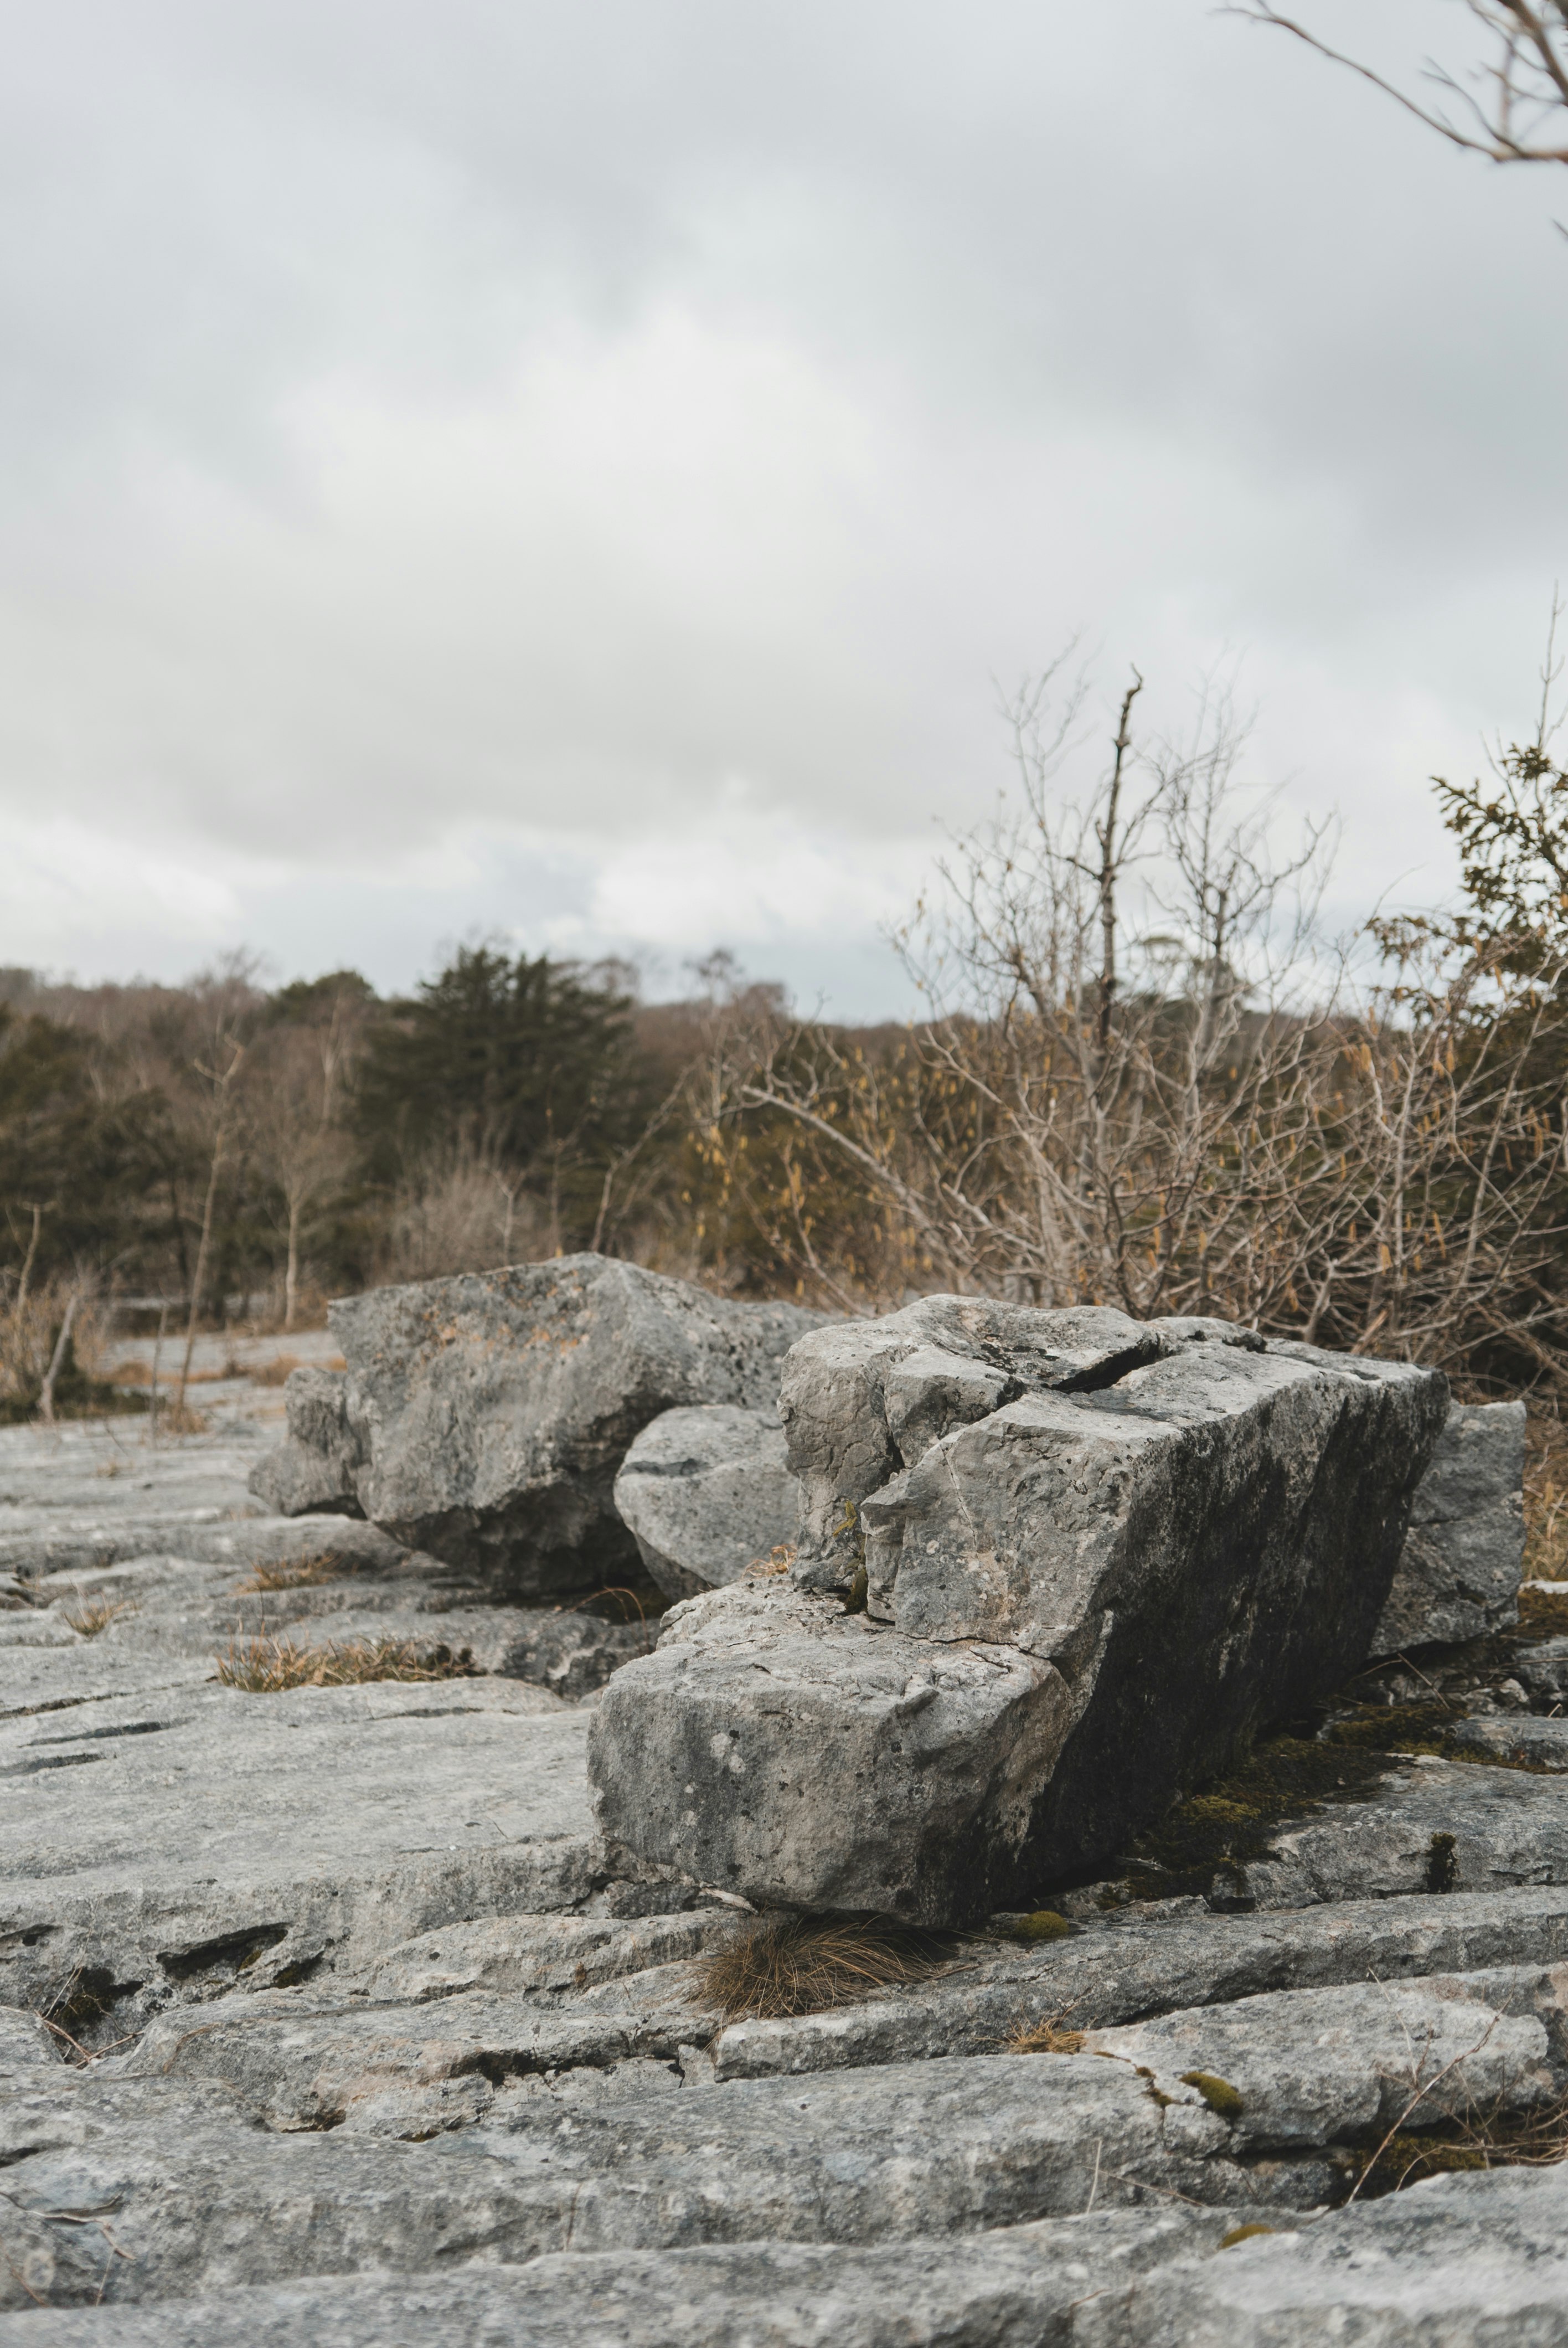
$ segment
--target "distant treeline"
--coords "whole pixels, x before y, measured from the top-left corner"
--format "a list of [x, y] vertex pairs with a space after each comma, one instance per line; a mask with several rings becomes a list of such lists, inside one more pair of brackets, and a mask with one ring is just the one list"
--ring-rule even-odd
[[1280, 1335], [1437, 1362], [1470, 1390], [1561, 1389], [1568, 1351], [1568, 778], [1542, 739], [1504, 754], [1484, 783], [1436, 787], [1463, 860], [1459, 904], [1327, 942], [1316, 924], [1327, 840], [1318, 832], [1279, 859], [1255, 802], [1237, 793], [1224, 722], [1180, 755], [1134, 742], [1129, 691], [1105, 775], [1081, 804], [1062, 799], [1039, 686], [1018, 707], [1020, 791], [994, 821], [953, 846], [939, 884], [896, 942], [925, 1008], [915, 1023], [858, 1029], [792, 1017], [778, 988], [746, 984], [719, 954], [687, 1002], [641, 1004], [627, 971], [466, 947], [409, 996], [384, 1000], [352, 970], [267, 991], [239, 963], [179, 986], [49, 986], [26, 971], [0, 972], [0, 1383], [15, 1403], [37, 1388], [72, 1296], [84, 1315], [112, 1299], [166, 1298], [210, 1324], [241, 1300], [283, 1328], [302, 1324], [330, 1293], [597, 1247], [740, 1294], [790, 1293], [857, 1312], [941, 1287], [1046, 1304], [1111, 1303], [1136, 1315], [1214, 1313]]
[[166, 1297], [184, 1309], [200, 1277], [204, 1318], [215, 1321], [231, 1300], [261, 1298], [282, 1326], [315, 1315], [323, 1295], [596, 1245], [745, 1287], [774, 1284], [784, 1269], [705, 1229], [701, 1193], [711, 1185], [690, 1107], [716, 1022], [733, 1017], [736, 1003], [776, 1013], [776, 995], [765, 988], [739, 995], [718, 963], [713, 994], [683, 1004], [640, 1004], [624, 970], [519, 956], [467, 947], [409, 997], [384, 999], [353, 970], [267, 991], [240, 963], [177, 985], [51, 985], [26, 969], [0, 970], [0, 1278], [10, 1299], [65, 1282], [127, 1299]]

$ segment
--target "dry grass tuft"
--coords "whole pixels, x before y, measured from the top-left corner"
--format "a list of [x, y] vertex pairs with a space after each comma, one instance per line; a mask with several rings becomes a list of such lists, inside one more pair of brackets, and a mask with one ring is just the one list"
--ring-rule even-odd
[[1555, 1412], [1532, 1409], [1528, 1418], [1523, 1486], [1527, 1531], [1524, 1572], [1529, 1579], [1568, 1580], [1568, 1427]]
[[1002, 2043], [1003, 2052], [1016, 2054], [1076, 2054], [1081, 2051], [1084, 2033], [1065, 2027], [1065, 2015], [1059, 2013], [1026, 2024], [1020, 2024]]
[[102, 1598], [84, 1601], [77, 1605], [61, 1608], [62, 1615], [68, 1626], [81, 1636], [90, 1638], [99, 1634], [122, 1614], [137, 1611], [131, 1600]]
[[789, 2018], [842, 2004], [876, 1988], [921, 1981], [940, 1970], [952, 1952], [944, 1938], [886, 1922], [854, 1920], [825, 1921], [803, 1917], [764, 1917], [747, 1925], [703, 1963], [702, 1993], [730, 2018]]
[[455, 1653], [444, 1644], [424, 1650], [415, 1641], [392, 1638], [356, 1640], [306, 1648], [286, 1639], [260, 1636], [238, 1645], [231, 1642], [227, 1654], [217, 1658], [217, 1679], [224, 1685], [248, 1693], [279, 1693], [303, 1687], [333, 1687], [381, 1681], [429, 1682], [477, 1675], [468, 1648]]
[[235, 1584], [236, 1593], [268, 1592], [316, 1585], [341, 1579], [354, 1571], [354, 1560], [339, 1552], [329, 1550], [309, 1560], [281, 1562], [274, 1566], [258, 1565], [250, 1580]]
[[278, 1387], [282, 1385], [292, 1372], [302, 1365], [299, 1357], [283, 1352], [268, 1362], [256, 1365], [244, 1373], [254, 1385], [264, 1387]]
[[1568, 1591], [1541, 1591], [1525, 1586], [1520, 1591], [1519, 1604], [1521, 1628], [1547, 1634], [1568, 1632]]
[[1473, 2107], [1431, 2129], [1399, 2127], [1375, 2147], [1359, 2154], [1357, 2192], [1374, 2199], [1437, 2175], [1518, 2166], [1537, 2167], [1557, 2166], [1568, 2157], [1568, 2097], [1533, 2114], [1505, 2113], [1500, 2105], [1486, 2110]]

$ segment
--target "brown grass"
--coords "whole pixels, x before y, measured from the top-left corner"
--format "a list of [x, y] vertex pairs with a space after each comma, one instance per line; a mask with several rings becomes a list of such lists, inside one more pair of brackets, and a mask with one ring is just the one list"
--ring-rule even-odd
[[[118, 1385], [150, 1386], [153, 1377], [153, 1365], [150, 1360], [137, 1357], [120, 1364], [109, 1374], [109, 1382]], [[171, 1394], [179, 1385], [179, 1358], [177, 1351], [165, 1354], [159, 1378], [160, 1395]], [[193, 1370], [186, 1382], [188, 1387], [204, 1384], [220, 1382], [238, 1374], [227, 1367], [222, 1369]]]
[[881, 1921], [851, 1920], [827, 1921], [801, 1917], [764, 1917], [742, 1928], [733, 1939], [705, 1961], [701, 1976], [702, 1995], [733, 2020], [747, 2017], [771, 2019], [804, 2015], [845, 2003], [876, 1988], [922, 1981], [940, 1970], [952, 1952], [942, 1937]]
[[302, 1365], [297, 1356], [285, 1353], [279, 1354], [270, 1361], [254, 1365], [246, 1373], [251, 1384], [261, 1387], [278, 1387], [282, 1385], [292, 1371]]
[[240, 1644], [231, 1642], [227, 1654], [216, 1658], [218, 1681], [227, 1686], [248, 1693], [278, 1693], [302, 1687], [331, 1687], [384, 1681], [427, 1683], [476, 1675], [470, 1649], [455, 1653], [444, 1644], [422, 1651], [418, 1643], [405, 1639], [356, 1640], [306, 1648], [286, 1639], [261, 1635]]
[[1519, 1600], [1520, 1622], [1522, 1628], [1548, 1634], [1568, 1632], [1568, 1592], [1533, 1590], [1527, 1586], [1521, 1590]]
[[136, 1611], [134, 1602], [128, 1599], [105, 1599], [84, 1600], [77, 1605], [61, 1608], [62, 1616], [69, 1627], [80, 1635], [90, 1638], [97, 1635], [120, 1615]]
[[1568, 2097], [1534, 2115], [1505, 2116], [1499, 2111], [1472, 2111], [1430, 2130], [1399, 2130], [1387, 2137], [1374, 2150], [1360, 2155], [1358, 2187], [1373, 2199], [1439, 2174], [1518, 2166], [1553, 2167], [1568, 2157]]
[[1531, 1410], [1527, 1425], [1524, 1493], [1526, 1521], [1525, 1576], [1546, 1580], [1568, 1580], [1568, 1426], [1553, 1411]]
[[316, 1585], [340, 1579], [354, 1571], [354, 1560], [339, 1552], [329, 1550], [306, 1560], [284, 1561], [274, 1566], [258, 1565], [250, 1580], [235, 1584], [236, 1593], [268, 1592]]
[[1076, 2054], [1081, 2050], [1084, 2033], [1064, 2027], [1065, 2016], [1059, 2013], [1026, 2024], [1020, 2024], [1002, 2043], [1004, 2052], [1020, 2054]]

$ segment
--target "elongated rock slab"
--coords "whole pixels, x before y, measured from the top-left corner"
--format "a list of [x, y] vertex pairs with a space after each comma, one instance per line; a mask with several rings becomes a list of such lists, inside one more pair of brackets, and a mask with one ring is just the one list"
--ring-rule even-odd
[[612, 1503], [613, 1479], [632, 1438], [658, 1415], [675, 1406], [720, 1404], [772, 1411], [784, 1351], [823, 1316], [787, 1303], [738, 1304], [623, 1262], [586, 1254], [375, 1292], [333, 1303], [328, 1315], [347, 1371], [296, 1373], [289, 1386], [289, 1446], [256, 1469], [252, 1486], [270, 1506], [354, 1507], [407, 1545], [485, 1575], [502, 1595], [523, 1598], [610, 1583], [638, 1565], [636, 1544]]
[[352, 1955], [364, 1961], [448, 1918], [569, 1906], [588, 1895], [600, 1869], [580, 1759], [585, 1719], [539, 1689], [507, 1680], [455, 1680], [407, 1685], [394, 1682], [269, 1695], [190, 1686], [7, 1723], [0, 1738], [0, 1805], [6, 1871], [0, 1880], [0, 1998], [44, 2007], [90, 1980], [98, 2008], [121, 2014], [110, 2035], [164, 2003], [241, 1979], [258, 1985]]
[[521, 2265], [472, 2265], [457, 2273], [349, 2277], [239, 2291], [145, 2309], [85, 2307], [0, 2319], [0, 2348], [1037, 2348], [1058, 2338], [1087, 2288], [1117, 2286], [1174, 2258], [1212, 2252], [1232, 2223], [1228, 2214], [1173, 2207], [1042, 2220], [962, 2238], [868, 2249], [763, 2242], [694, 2250], [547, 2254]]
[[748, 1580], [672, 1610], [653, 1656], [620, 1673], [598, 1710], [589, 1752], [603, 1830], [641, 1858], [767, 1905], [878, 1910], [934, 1924], [1030, 1903], [1038, 1887], [1108, 1854], [1165, 1808], [1173, 1789], [1218, 1773], [1243, 1735], [1322, 1696], [1358, 1668], [1389, 1595], [1412, 1496], [1448, 1416], [1447, 1381], [1417, 1366], [1346, 1359], [1200, 1322], [1140, 1325], [1113, 1312], [1038, 1313], [973, 1299], [933, 1298], [880, 1322], [827, 1328], [802, 1338], [786, 1361], [780, 1406], [804, 1494], [794, 1587]]
[[1525, 1533], [1522, 1488], [1527, 1415], [1522, 1401], [1474, 1406], [1453, 1405], [1431, 1462], [1412, 1500], [1409, 1530], [1389, 1599], [1374, 1633], [1371, 1652], [1378, 1655], [1393, 1654], [1408, 1645], [1475, 1639], [1516, 1623]]
[[632, 1531], [648, 1573], [672, 1598], [682, 1599], [734, 1581], [751, 1566], [795, 1538], [799, 1491], [789, 1466], [785, 1441], [774, 1413], [716, 1405], [664, 1412], [640, 1434], [630, 1447], [613, 1487], [616, 1507]]

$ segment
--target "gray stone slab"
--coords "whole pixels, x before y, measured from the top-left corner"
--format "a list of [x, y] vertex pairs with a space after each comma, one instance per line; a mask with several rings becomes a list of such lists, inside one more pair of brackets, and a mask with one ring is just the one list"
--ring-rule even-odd
[[682, 1978], [661, 2011], [599, 2012], [535, 1998], [466, 1993], [417, 2005], [300, 2012], [309, 1996], [223, 1997], [204, 2007], [199, 2028], [185, 2009], [155, 2020], [131, 2054], [104, 2065], [115, 2075], [225, 2083], [274, 2130], [339, 2129], [416, 2141], [485, 2119], [510, 2125], [538, 2110], [630, 2103], [682, 2084], [682, 2047], [712, 2034], [716, 2017], [692, 2009]]
[[1143, 2067], [1162, 2092], [1174, 2095], [1199, 2076], [1219, 2084], [1209, 2097], [1235, 2143], [1276, 2150], [1373, 2141], [1398, 2127], [1419, 2129], [1454, 2117], [1514, 2118], [1557, 2104], [1568, 2081], [1563, 2044], [1568, 1969], [1513, 1966], [1464, 1974], [1268, 1993], [1086, 2034], [1085, 2049]]
[[869, 2246], [1160, 2200], [1199, 2185], [1217, 2207], [1229, 2188], [1263, 2208], [1322, 2180], [1321, 2164], [1242, 2168], [1166, 2145], [1166, 2113], [1130, 2065], [1090, 2057], [1014, 2056], [900, 2066], [806, 2081], [753, 2082], [562, 2114], [527, 2104], [511, 2130], [466, 2131], [419, 2145], [371, 2143], [339, 2131], [286, 2136], [211, 2117], [189, 2082], [85, 2079], [59, 2106], [60, 2122], [36, 2150], [19, 2149], [5, 2168], [5, 2197], [27, 2219], [56, 2211], [109, 2216], [119, 2250], [103, 2291], [108, 2303], [173, 2298], [303, 2275], [391, 2269], [420, 2273], [459, 2259], [516, 2261], [546, 2251], [672, 2250], [709, 2243], [832, 2242]]
[[800, 1495], [776, 1413], [716, 1405], [665, 1411], [641, 1432], [628, 1450], [614, 1482], [614, 1504], [636, 1539], [643, 1564], [665, 1592], [677, 1601], [728, 1583], [795, 1538]]
[[99, 1719], [93, 1705], [11, 1721], [0, 1733], [6, 1875], [0, 1889], [0, 1993], [19, 2003], [46, 2003], [83, 1969], [156, 2001], [216, 1988], [241, 1968], [259, 1985], [329, 1957], [359, 1962], [450, 1918], [572, 1906], [603, 1879], [587, 1800], [582, 1753], [585, 1717], [521, 1682], [469, 1679], [249, 1695], [217, 1688], [183, 1689]]
[[1364, 2348], [1560, 2348], [1568, 2339], [1568, 2168], [1509, 2169], [1432, 2178], [1380, 2202], [1243, 2241], [1204, 2261], [1178, 2260], [1151, 2278], [1088, 2297], [1074, 2314], [1072, 2348], [1318, 2348], [1327, 2340]]
[[1283, 1825], [1272, 1837], [1273, 1857], [1250, 1863], [1235, 1879], [1258, 1907], [1297, 1907], [1317, 1900], [1337, 1901], [1430, 1890], [1498, 1890], [1522, 1885], [1568, 1883], [1568, 1788], [1555, 1776], [1430, 1758], [1390, 1772], [1377, 1800], [1330, 1807], [1307, 1822]]
[[799, 2074], [841, 2066], [993, 2051], [1044, 2020], [1075, 2030], [1126, 2023], [1176, 2008], [1222, 2003], [1271, 1991], [1326, 1987], [1373, 1978], [1387, 1982], [1516, 1963], [1553, 1965], [1568, 1958], [1568, 1888], [1534, 1888], [1479, 1893], [1396, 1897], [1313, 1909], [1231, 1915], [1199, 1912], [1121, 1923], [1004, 1954], [977, 1943], [946, 1976], [915, 1988], [886, 1992], [827, 2012], [785, 2019], [750, 2019], [730, 2024], [713, 2044], [715, 2075], [720, 2080]]
[[1116, 2286], [1173, 2259], [1213, 2250], [1230, 2224], [1227, 2214], [1171, 2207], [1146, 2211], [1104, 2211], [937, 2241], [916, 2240], [880, 2250], [767, 2242], [682, 2251], [547, 2254], [522, 2266], [470, 2264], [456, 2273], [315, 2281], [146, 2307], [85, 2308], [0, 2319], [0, 2348], [1036, 2348], [1062, 2338], [1085, 2291]]
[[1568, 1717], [1542, 1717], [1527, 1713], [1512, 1713], [1474, 1717], [1460, 1724], [1450, 1733], [1450, 1745], [1480, 1758], [1553, 1772], [1568, 1770]]
[[732, 1937], [739, 1922], [732, 1910], [708, 1906], [676, 1914], [619, 1918], [605, 1916], [512, 1916], [458, 1922], [400, 1945], [377, 1960], [365, 1980], [365, 1992], [374, 2001], [419, 2003], [474, 1991], [568, 1998], [611, 1981], [696, 1958]]
[[145, 1548], [169, 1547], [176, 1528], [226, 1523], [257, 1513], [245, 1478], [270, 1437], [268, 1426], [253, 1405], [212, 1433], [153, 1443], [140, 1419], [66, 1423], [53, 1431], [28, 1426], [0, 1429], [0, 1569], [29, 1574], [46, 1570], [50, 1562], [65, 1565], [93, 1561], [98, 1543], [117, 1543], [131, 1526], [159, 1529]]
[[1525, 1533], [1522, 1491], [1527, 1410], [1522, 1402], [1452, 1406], [1435, 1453], [1411, 1503], [1409, 1527], [1387, 1603], [1374, 1632], [1370, 1651], [1375, 1655], [1392, 1654], [1409, 1645], [1476, 1639], [1516, 1623]]

